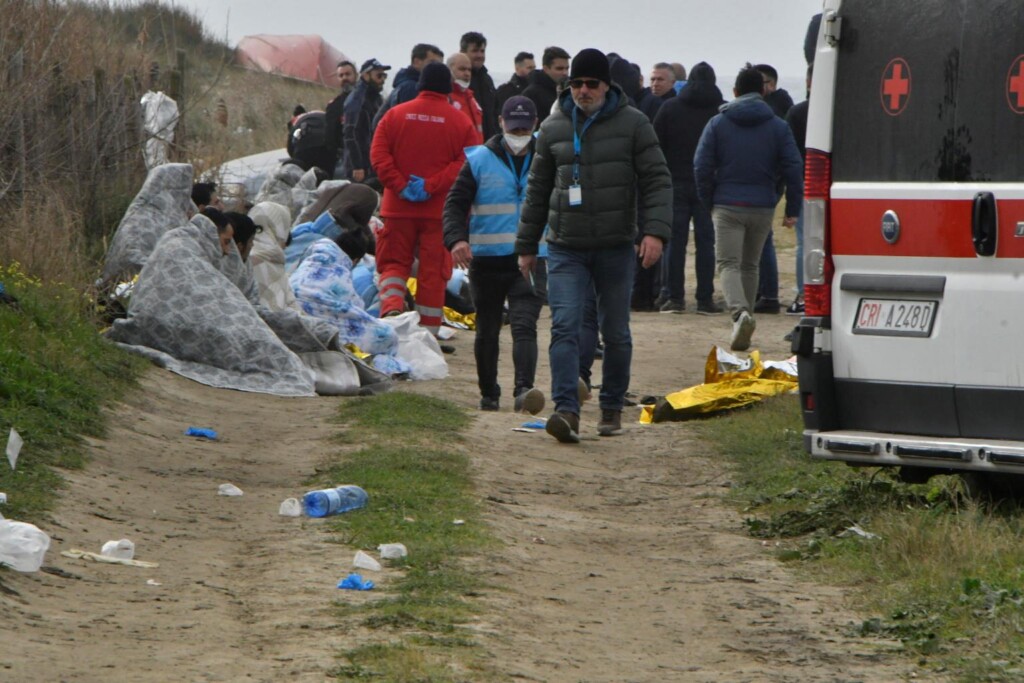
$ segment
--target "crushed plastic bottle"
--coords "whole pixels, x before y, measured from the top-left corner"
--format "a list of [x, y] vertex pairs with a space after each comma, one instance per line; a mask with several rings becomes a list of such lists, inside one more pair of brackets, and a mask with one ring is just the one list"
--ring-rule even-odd
[[406, 557], [408, 554], [407, 548], [401, 543], [390, 543], [378, 545], [378, 550], [382, 559], [398, 559]]
[[368, 500], [368, 494], [361, 487], [354, 485], [344, 485], [331, 489], [325, 489], [308, 492], [303, 498], [303, 507], [307, 516], [317, 518], [337, 514], [364, 507]]
[[103, 544], [100, 555], [119, 559], [130, 560], [134, 558], [135, 546], [133, 542], [128, 539], [122, 539], [118, 540], [112, 540]]
[[297, 498], [288, 498], [282, 502], [279, 508], [279, 516], [296, 517], [302, 515], [302, 509], [301, 504]]

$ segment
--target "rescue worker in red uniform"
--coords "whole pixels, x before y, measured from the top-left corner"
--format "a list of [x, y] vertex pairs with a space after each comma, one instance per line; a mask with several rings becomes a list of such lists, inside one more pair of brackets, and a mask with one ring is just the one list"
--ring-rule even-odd
[[449, 98], [453, 107], [462, 112], [469, 118], [478, 134], [478, 139], [474, 144], [478, 145], [483, 144], [483, 111], [476, 99], [474, 91], [469, 86], [472, 73], [471, 62], [468, 56], [460, 52], [452, 55], [447, 59], [447, 64], [452, 74], [453, 84]]
[[380, 121], [371, 146], [371, 161], [384, 188], [381, 213], [385, 224], [378, 237], [376, 252], [382, 317], [403, 313], [408, 278], [415, 258], [419, 258], [416, 306], [423, 326], [436, 334], [442, 322], [445, 288], [452, 271], [451, 257], [443, 242], [442, 212], [446, 196], [465, 160], [464, 149], [477, 143], [478, 135], [468, 117], [454, 109], [447, 99], [452, 89], [451, 73], [445, 64], [431, 63], [424, 67], [418, 83], [419, 93], [415, 99], [391, 108]]

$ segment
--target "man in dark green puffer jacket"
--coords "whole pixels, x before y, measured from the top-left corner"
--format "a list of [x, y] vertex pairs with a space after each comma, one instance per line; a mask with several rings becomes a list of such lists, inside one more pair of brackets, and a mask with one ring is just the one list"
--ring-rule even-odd
[[549, 350], [555, 412], [547, 421], [547, 431], [561, 442], [579, 442], [579, 405], [577, 389], [579, 362], [579, 335], [583, 303], [591, 288], [596, 289], [602, 337], [605, 345], [598, 431], [603, 437], [621, 433], [621, 412], [629, 383], [632, 348], [629, 323], [638, 206], [642, 207], [644, 219], [639, 250], [643, 268], [656, 264], [671, 233], [672, 192], [671, 177], [652, 125], [644, 114], [628, 104], [622, 90], [611, 82], [607, 56], [595, 49], [584, 49], [573, 58], [570, 73], [570, 89], [559, 98], [559, 109], [541, 124], [515, 246], [521, 271], [530, 278], [544, 227], [549, 225], [548, 294], [552, 317], [551, 340]]

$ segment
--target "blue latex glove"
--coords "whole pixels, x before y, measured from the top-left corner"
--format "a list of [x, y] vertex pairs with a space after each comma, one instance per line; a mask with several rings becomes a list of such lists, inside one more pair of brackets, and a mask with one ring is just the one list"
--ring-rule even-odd
[[365, 591], [373, 589], [375, 584], [370, 580], [364, 580], [361, 575], [353, 573], [349, 575], [339, 583], [337, 587], [340, 589], [344, 589]]
[[211, 440], [216, 440], [218, 436], [217, 432], [213, 429], [193, 427], [189, 427], [185, 432], [185, 435], [189, 436], [205, 438]]
[[417, 176], [411, 174], [409, 182], [400, 194], [403, 199], [412, 202], [422, 202], [427, 201], [431, 196], [425, 191], [424, 180]]

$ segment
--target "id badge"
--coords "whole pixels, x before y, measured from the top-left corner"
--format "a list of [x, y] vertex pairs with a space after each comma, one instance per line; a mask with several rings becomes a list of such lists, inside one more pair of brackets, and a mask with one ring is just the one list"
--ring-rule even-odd
[[568, 189], [569, 206], [578, 206], [582, 205], [582, 190], [580, 184], [573, 184]]

